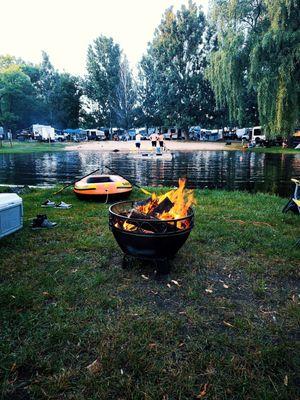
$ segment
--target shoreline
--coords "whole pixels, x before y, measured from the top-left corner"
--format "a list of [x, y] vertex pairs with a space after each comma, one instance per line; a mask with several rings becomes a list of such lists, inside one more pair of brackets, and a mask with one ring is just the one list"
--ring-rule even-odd
[[[124, 141], [92, 141], [76, 143], [50, 143], [52, 144], [36, 142], [19, 142], [15, 141], [12, 148], [9, 143], [4, 143], [3, 147], [0, 147], [0, 156], [6, 154], [21, 154], [47, 152], [74, 151], [83, 152], [87, 151], [92, 152], [107, 152], [136, 153], [135, 141], [122, 142]], [[226, 142], [217, 142], [181, 141], [173, 140], [175, 141], [166, 140], [165, 143], [166, 149], [172, 152], [187, 152], [210, 151], [240, 151], [244, 153], [250, 152], [259, 153], [286, 154], [300, 154], [300, 150], [292, 149], [291, 148], [283, 149], [279, 147], [274, 147], [266, 148], [262, 147], [252, 148], [243, 148], [241, 142], [231, 142], [231, 145], [226, 144]], [[140, 152], [144, 152], [153, 151], [150, 141], [144, 139], [141, 143]]]
[[[89, 142], [84, 142], [76, 144], [67, 145], [64, 149], [66, 151], [102, 151], [104, 152], [118, 150], [118, 152], [136, 152], [135, 141], [129, 141], [128, 142], [122, 141], [103, 141], [97, 142], [91, 141]], [[167, 150], [171, 151], [199, 151], [234, 150], [242, 150], [242, 147], [238, 142], [231, 145], [227, 145], [223, 142], [196, 142], [174, 141], [165, 141], [165, 146]], [[140, 151], [152, 151], [151, 143], [147, 140], [142, 140]]]

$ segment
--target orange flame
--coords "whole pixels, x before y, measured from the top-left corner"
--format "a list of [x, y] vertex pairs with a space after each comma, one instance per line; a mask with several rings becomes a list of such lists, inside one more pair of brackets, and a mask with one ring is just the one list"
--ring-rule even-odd
[[[180, 177], [179, 182], [179, 186], [177, 189], [171, 190], [166, 193], [162, 195], [157, 195], [153, 193], [150, 200], [145, 205], [141, 205], [135, 208], [137, 211], [146, 215], [153, 216], [156, 218], [163, 220], [175, 220], [187, 217], [189, 208], [196, 203], [194, 196], [193, 190], [189, 190], [185, 189], [186, 179]], [[133, 231], [138, 230], [136, 226], [127, 222], [124, 222], [122, 228], [128, 231]], [[184, 229], [188, 227], [187, 224], [190, 223], [186, 220], [178, 221], [176, 225], [178, 229]], [[165, 199], [167, 204], [168, 210], [163, 210], [157, 209]]]
[[181, 177], [179, 180], [179, 187], [176, 189], [170, 191], [165, 194], [158, 196], [154, 193], [152, 194], [151, 201], [145, 205], [137, 207], [137, 210], [145, 214], [149, 214], [167, 198], [174, 204], [171, 209], [155, 215], [158, 218], [163, 220], [183, 218], [187, 216], [189, 208], [196, 203], [193, 192], [193, 190], [189, 190], [185, 189], [186, 179]]
[[[179, 186], [177, 189], [171, 190], [162, 195], [152, 194], [151, 199], [146, 204], [135, 207], [137, 211], [150, 217], [154, 217], [161, 220], [176, 220], [187, 217], [188, 215], [189, 208], [196, 203], [193, 190], [189, 190], [185, 189], [186, 182], [186, 178], [179, 178]], [[114, 226], [129, 231], [135, 231], [138, 229], [136, 225], [130, 223], [126, 221], [121, 225], [117, 222]], [[180, 221], [176, 221], [176, 225], [178, 229], [183, 229], [188, 228], [189, 224], [188, 220], [184, 220]], [[165, 200], [167, 204], [162, 204]], [[131, 214], [127, 215], [130, 219]], [[145, 230], [143, 231], [147, 232], [149, 231]], [[158, 207], [161, 206], [161, 209]]]
[[136, 226], [125, 221], [123, 224], [122, 228], [125, 230], [129, 231], [133, 231], [137, 230], [137, 227]]

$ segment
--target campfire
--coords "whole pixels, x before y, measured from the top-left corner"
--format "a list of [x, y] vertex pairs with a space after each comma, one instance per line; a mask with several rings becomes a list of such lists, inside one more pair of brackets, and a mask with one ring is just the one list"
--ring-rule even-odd
[[115, 227], [127, 231], [133, 232], [148, 233], [148, 234], [155, 233], [172, 232], [172, 231], [188, 229], [190, 225], [190, 219], [188, 217], [192, 206], [195, 202], [193, 191], [185, 188], [186, 183], [186, 179], [180, 177], [178, 188], [170, 191], [162, 195], [158, 195], [153, 193], [151, 197], [144, 201], [133, 203], [133, 207], [131, 209], [122, 211], [119, 215], [123, 217], [115, 222]]
[[130, 263], [131, 258], [137, 258], [146, 260], [150, 260], [156, 264], [156, 270], [160, 273], [168, 273], [171, 267], [170, 260], [174, 258], [176, 254], [186, 241], [194, 225], [194, 215], [192, 207], [195, 202], [193, 191], [185, 188], [186, 183], [185, 179], [179, 179], [179, 187], [162, 195], [152, 194], [151, 197], [144, 201], [125, 201], [113, 204], [109, 210], [109, 226], [117, 242], [124, 254], [122, 266], [126, 269]]

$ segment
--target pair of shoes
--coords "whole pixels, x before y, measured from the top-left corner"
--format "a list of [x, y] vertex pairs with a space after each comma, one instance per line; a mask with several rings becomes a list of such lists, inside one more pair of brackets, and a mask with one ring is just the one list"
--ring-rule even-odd
[[56, 222], [52, 222], [48, 220], [46, 215], [37, 215], [36, 218], [34, 218], [32, 222], [31, 227], [33, 230], [49, 228], [53, 228], [58, 225], [57, 224]]
[[67, 209], [71, 208], [73, 206], [70, 204], [68, 204], [62, 201], [60, 203], [56, 203], [48, 199], [43, 203], [42, 203], [41, 207], [46, 208], [50, 208], [50, 207], [54, 208]]
[[72, 207], [72, 205], [64, 202], [62, 200], [61, 202], [56, 204], [55, 207], [56, 208], [64, 209], [68, 209]]

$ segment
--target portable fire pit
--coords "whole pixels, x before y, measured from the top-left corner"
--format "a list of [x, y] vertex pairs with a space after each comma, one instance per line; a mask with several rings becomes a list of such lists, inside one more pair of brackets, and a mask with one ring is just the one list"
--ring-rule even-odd
[[168, 273], [170, 270], [170, 261], [176, 254], [186, 241], [194, 225], [194, 215], [191, 205], [195, 203], [192, 191], [185, 190], [185, 180], [179, 180], [179, 188], [160, 196], [153, 194], [151, 198], [144, 201], [125, 201], [113, 204], [109, 209], [109, 225], [118, 244], [124, 253], [123, 262], [123, 268], [127, 267], [131, 261], [131, 257], [154, 261], [156, 266], [156, 270], [160, 273]]

